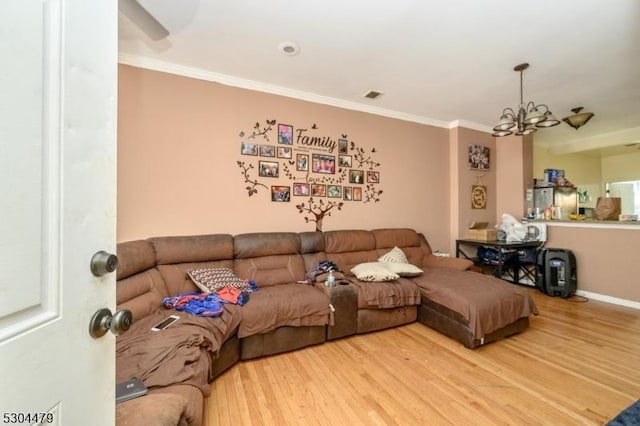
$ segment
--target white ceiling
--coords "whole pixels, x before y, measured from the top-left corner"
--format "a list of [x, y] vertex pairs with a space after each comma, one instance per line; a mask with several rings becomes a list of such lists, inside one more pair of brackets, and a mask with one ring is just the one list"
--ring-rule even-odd
[[[524, 72], [524, 100], [547, 104], [558, 119], [571, 114], [571, 108], [582, 106], [596, 115], [587, 125], [577, 131], [565, 124], [537, 131], [534, 142], [557, 153], [614, 151], [626, 144], [640, 142], [640, 0], [539, 0], [535, 1], [477, 0], [400, 0], [388, 1], [342, 0], [305, 1], [295, 0], [139, 0], [172, 33], [167, 39], [154, 43], [124, 16], [120, 16], [119, 44], [121, 62], [219, 81], [225, 83], [442, 126], [460, 125], [490, 131], [505, 107], [517, 108], [519, 100], [519, 73], [512, 70], [515, 65], [526, 61], [532, 66]], [[293, 41], [301, 47], [298, 55], [288, 57], [277, 48], [282, 41]], [[375, 101], [361, 96], [371, 88], [385, 93]]]

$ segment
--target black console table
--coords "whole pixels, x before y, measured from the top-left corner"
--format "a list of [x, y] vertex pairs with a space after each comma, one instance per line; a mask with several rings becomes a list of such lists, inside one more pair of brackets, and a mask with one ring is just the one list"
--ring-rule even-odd
[[[526, 278], [533, 283], [535, 283], [535, 259], [522, 261], [519, 256], [514, 256], [507, 260], [507, 255], [514, 250], [538, 249], [544, 245], [544, 242], [537, 241], [519, 242], [509, 242], [487, 241], [467, 239], [458, 239], [456, 242], [456, 257], [464, 258], [473, 261], [475, 265], [482, 266], [489, 266], [493, 268], [492, 274], [497, 277], [518, 284], [526, 284], [520, 280]], [[497, 258], [495, 262], [490, 263], [486, 263], [477, 257], [477, 249], [482, 246], [492, 248], [497, 251]]]

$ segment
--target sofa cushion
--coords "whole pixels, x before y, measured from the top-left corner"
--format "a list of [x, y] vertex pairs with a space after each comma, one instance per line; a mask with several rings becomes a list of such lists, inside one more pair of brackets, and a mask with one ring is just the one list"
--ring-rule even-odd
[[420, 247], [420, 240], [416, 231], [408, 228], [386, 228], [382, 229], [373, 229], [371, 232], [375, 239], [376, 249], [387, 249], [395, 246], [402, 247]]
[[156, 268], [152, 268], [122, 279], [119, 279], [116, 284], [116, 301], [118, 310], [131, 310], [134, 321], [149, 315], [158, 309], [162, 307], [162, 302], [164, 298], [170, 295], [169, 291], [162, 277]]
[[410, 263], [402, 250], [396, 246], [391, 250], [380, 257], [377, 261], [383, 262], [386, 268], [400, 276], [409, 277], [417, 276], [423, 273], [422, 269]]
[[365, 262], [352, 267], [351, 272], [361, 281], [369, 282], [374, 281], [391, 281], [399, 278], [399, 275], [391, 271], [381, 262]]
[[392, 263], [408, 263], [408, 259], [402, 250], [396, 246], [388, 252], [382, 255], [378, 260], [379, 262]]
[[117, 244], [116, 254], [118, 258], [118, 266], [116, 272], [116, 279], [120, 280], [154, 267], [155, 265], [155, 255], [153, 247], [148, 241], [141, 240], [126, 242]]
[[251, 288], [246, 281], [236, 276], [232, 270], [228, 268], [196, 268], [188, 271], [187, 274], [198, 288], [202, 291], [208, 293], [214, 293], [226, 287], [233, 287], [243, 291], [251, 291]]
[[263, 287], [257, 292], [252, 294], [249, 302], [241, 308], [242, 318], [238, 331], [238, 337], [242, 338], [255, 334], [268, 332], [282, 326], [320, 326], [328, 324], [329, 310], [329, 299], [322, 291], [312, 286], [305, 284], [292, 283]]
[[370, 231], [362, 230], [340, 230], [338, 231], [328, 231], [324, 233], [325, 241], [325, 252], [334, 254], [338, 253], [357, 252], [372, 251], [376, 249], [374, 236]]
[[225, 260], [229, 260], [233, 259], [233, 236], [226, 234], [213, 234], [209, 235], [179, 236], [150, 238], [148, 241], [152, 244], [155, 251], [156, 261], [157, 265], [212, 261]]
[[298, 234], [289, 232], [269, 232], [265, 233], [249, 233], [236, 235], [233, 242], [234, 246], [234, 259], [242, 259], [258, 257], [280, 255], [299, 254], [301, 250], [301, 244]]
[[385, 267], [391, 271], [397, 274], [401, 277], [415, 277], [421, 275], [424, 271], [413, 264], [407, 263], [389, 262], [391, 263], [384, 263]]
[[300, 254], [295, 254], [291, 255], [278, 255], [239, 259], [235, 259], [233, 268], [236, 275], [244, 279], [252, 279], [258, 287], [262, 288], [274, 285], [294, 283], [297, 281], [304, 280], [305, 274], [305, 269], [303, 260]]
[[413, 305], [418, 305], [420, 302], [420, 293], [418, 287], [411, 281], [407, 278], [400, 278], [394, 281], [380, 282], [365, 282], [357, 280], [351, 280], [351, 283], [356, 286], [358, 297], [358, 309], [388, 309]]

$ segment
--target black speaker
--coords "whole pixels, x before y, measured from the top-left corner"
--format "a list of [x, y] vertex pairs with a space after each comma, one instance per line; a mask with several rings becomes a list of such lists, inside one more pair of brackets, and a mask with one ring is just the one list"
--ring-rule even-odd
[[572, 251], [565, 249], [545, 248], [538, 251], [536, 261], [536, 287], [541, 291], [551, 296], [559, 296], [563, 298], [568, 298], [576, 292], [577, 286], [577, 274], [576, 259]]

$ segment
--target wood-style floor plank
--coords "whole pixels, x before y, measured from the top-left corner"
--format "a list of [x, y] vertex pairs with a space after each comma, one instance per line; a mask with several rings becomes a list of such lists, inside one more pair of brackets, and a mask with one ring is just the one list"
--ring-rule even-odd
[[436, 425], [485, 424], [524, 425], [602, 425], [640, 397], [640, 311], [595, 301], [582, 302], [549, 297], [531, 289], [541, 314], [531, 318], [530, 328], [524, 333], [472, 350], [418, 323], [366, 334], [353, 336], [292, 352], [238, 363], [212, 383], [212, 394], [205, 402], [205, 426], [242, 425]]

